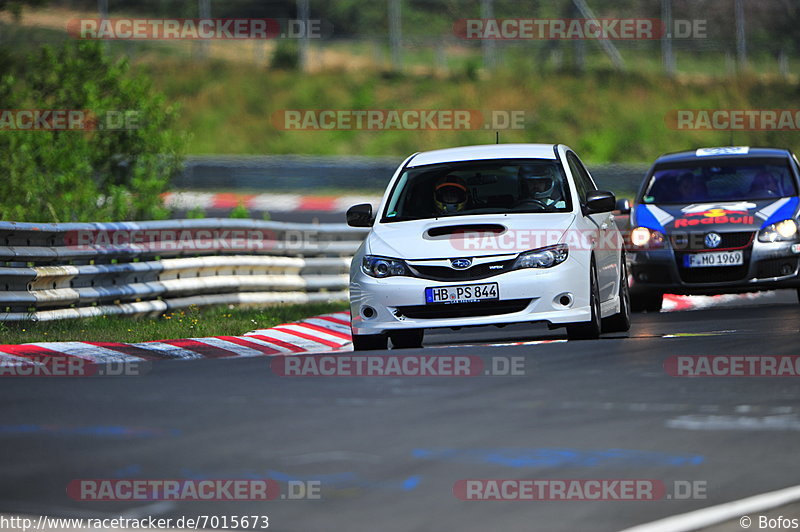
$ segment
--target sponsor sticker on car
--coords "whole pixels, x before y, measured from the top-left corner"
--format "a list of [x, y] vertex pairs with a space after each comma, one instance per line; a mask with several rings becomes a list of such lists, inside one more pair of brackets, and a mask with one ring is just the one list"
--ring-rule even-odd
[[696, 150], [695, 154], [697, 157], [726, 155], [743, 155], [749, 153], [749, 147], [745, 146], [732, 146], [728, 147], [702, 148]]

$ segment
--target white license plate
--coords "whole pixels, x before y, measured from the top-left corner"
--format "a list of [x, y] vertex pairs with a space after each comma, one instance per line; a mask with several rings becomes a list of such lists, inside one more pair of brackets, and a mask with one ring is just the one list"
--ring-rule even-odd
[[498, 283], [485, 283], [487, 284], [465, 285], [460, 285], [430, 288], [425, 288], [426, 303], [430, 304], [443, 303], [455, 303], [472, 302], [490, 300], [495, 300], [499, 298]]
[[694, 254], [689, 254], [684, 256], [684, 267], [690, 268], [703, 267], [728, 266], [732, 266], [743, 265], [743, 251], [731, 251], [729, 252], [710, 252]]

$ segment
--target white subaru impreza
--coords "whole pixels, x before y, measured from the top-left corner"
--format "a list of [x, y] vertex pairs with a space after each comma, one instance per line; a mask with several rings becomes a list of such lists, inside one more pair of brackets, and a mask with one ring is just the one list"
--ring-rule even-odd
[[446, 149], [414, 154], [403, 162], [393, 176], [375, 215], [370, 204], [355, 205], [346, 212], [349, 225], [372, 228], [353, 258], [350, 276], [351, 333], [355, 350], [386, 349], [390, 339], [393, 348], [421, 347], [425, 329], [545, 322], [553, 328], [566, 327], [569, 339], [597, 338], [603, 332], [621, 332], [630, 329], [629, 297], [623, 240], [614, 220], [615, 199], [612, 193], [599, 190], [578, 156], [568, 146], [536, 144], [499, 144]]

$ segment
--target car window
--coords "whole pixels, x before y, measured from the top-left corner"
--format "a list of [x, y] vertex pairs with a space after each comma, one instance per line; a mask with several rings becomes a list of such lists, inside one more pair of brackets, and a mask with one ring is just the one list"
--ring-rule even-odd
[[382, 216], [381, 222], [392, 222], [460, 215], [553, 212], [567, 212], [572, 210], [569, 188], [565, 173], [558, 161], [539, 159], [471, 161], [423, 166], [405, 170], [397, 180], [390, 195]]
[[586, 201], [587, 195], [590, 190], [595, 190], [593, 185], [581, 163], [573, 153], [569, 152], [567, 155], [567, 161], [574, 179], [577, 192], [582, 203]]
[[690, 161], [657, 165], [654, 169], [642, 197], [642, 203], [693, 203], [715, 201], [763, 200], [798, 195], [795, 181], [787, 159], [765, 158], [740, 158], [738, 159], [719, 159], [703, 161]]

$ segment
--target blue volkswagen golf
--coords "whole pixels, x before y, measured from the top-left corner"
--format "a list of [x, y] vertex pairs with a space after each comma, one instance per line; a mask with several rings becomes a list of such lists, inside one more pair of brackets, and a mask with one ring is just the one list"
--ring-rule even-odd
[[632, 309], [642, 311], [659, 311], [664, 293], [709, 295], [796, 287], [800, 298], [798, 218], [800, 181], [800, 166], [794, 154], [785, 149], [739, 147], [721, 147], [661, 155], [650, 168], [638, 193], [631, 216], [631, 230], [628, 246]]

